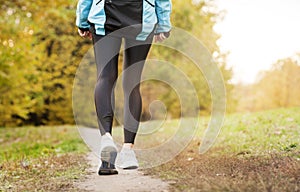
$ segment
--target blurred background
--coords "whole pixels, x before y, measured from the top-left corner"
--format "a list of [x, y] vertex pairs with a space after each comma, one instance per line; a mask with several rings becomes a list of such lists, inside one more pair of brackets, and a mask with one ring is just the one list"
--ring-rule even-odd
[[[300, 107], [300, 33], [296, 22], [300, 20], [299, 3], [295, 0], [282, 1], [278, 0], [251, 1], [247, 0], [238, 1], [230, 0], [194, 1], [173, 1], [172, 24], [189, 32], [202, 41], [215, 59], [223, 75], [227, 93], [227, 113], [260, 111], [277, 108]], [[0, 117], [0, 127], [31, 125], [51, 125], [74, 124], [72, 105], [72, 87], [77, 68], [83, 57], [91, 47], [91, 40], [79, 38], [75, 24], [76, 0], [55, 0], [31, 1], [14, 0], [8, 1], [0, 0]], [[209, 114], [211, 110], [211, 99], [210, 92], [204, 77], [189, 60], [174, 50], [167, 49], [157, 46], [153, 46], [149, 58], [159, 59], [170, 62], [179, 68], [190, 77], [196, 88], [199, 99], [202, 114]], [[168, 118], [173, 119], [180, 117], [180, 104], [174, 91], [168, 85], [153, 81], [142, 83], [143, 105], [142, 121], [149, 119], [149, 104], [154, 100], [158, 99], [163, 101], [168, 111]], [[94, 93], [81, 92], [92, 97]], [[117, 100], [116, 106], [121, 105], [122, 100]]]

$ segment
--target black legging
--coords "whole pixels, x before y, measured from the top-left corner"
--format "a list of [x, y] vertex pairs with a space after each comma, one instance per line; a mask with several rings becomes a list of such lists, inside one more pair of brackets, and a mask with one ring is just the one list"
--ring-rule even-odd
[[[95, 103], [99, 126], [101, 134], [103, 135], [107, 132], [111, 133], [114, 113], [113, 114], [114, 100], [114, 86], [118, 76], [118, 60], [122, 37], [114, 37], [109, 35], [105, 36], [97, 35], [93, 33], [94, 50], [97, 67], [97, 83], [95, 89]], [[124, 143], [134, 143], [136, 133], [138, 129], [142, 106], [142, 101], [140, 93], [140, 88], [139, 84], [145, 60], [149, 51], [153, 37], [152, 35], [144, 42], [125, 38], [124, 53], [123, 78], [122, 80], [124, 95]]]

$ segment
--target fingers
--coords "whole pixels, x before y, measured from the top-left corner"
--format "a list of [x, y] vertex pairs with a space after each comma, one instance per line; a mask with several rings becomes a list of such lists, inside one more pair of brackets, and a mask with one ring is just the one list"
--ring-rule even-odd
[[81, 37], [84, 37], [84, 31], [83, 31], [79, 29], [78, 28], [78, 32]]
[[91, 35], [90, 31], [83, 31], [79, 29], [78, 28], [78, 32], [80, 36], [84, 38], [89, 37], [87, 38], [92, 39], [92, 33]]
[[155, 42], [162, 42], [164, 40], [160, 34], [156, 34], [158, 35], [155, 35]]
[[163, 34], [165, 33], [158, 33], [160, 34], [156, 34], [154, 37], [155, 42], [161, 42], [165, 40], [166, 39], [168, 38]]
[[165, 33], [160, 33], [159, 35], [161, 40], [165, 40], [166, 38], [164, 34]]
[[162, 42], [164, 40], [161, 39], [159, 34], [157, 35], [155, 35], [154, 38], [155, 42]]

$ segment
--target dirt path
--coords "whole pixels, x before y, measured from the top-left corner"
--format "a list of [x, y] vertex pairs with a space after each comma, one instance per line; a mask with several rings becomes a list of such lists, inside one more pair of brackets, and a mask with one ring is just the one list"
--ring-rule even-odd
[[[153, 178], [149, 176], [144, 175], [142, 171], [138, 170], [122, 170], [118, 169], [119, 173], [118, 175], [104, 176], [100, 176], [96, 173], [99, 161], [99, 158], [95, 155], [96, 154], [92, 152], [88, 154], [87, 159], [91, 166], [89, 169], [89, 173], [84, 180], [75, 185], [80, 189], [90, 191], [100, 192], [104, 191], [119, 192], [155, 192], [168, 192], [168, 184], [159, 179]], [[86, 128], [81, 128], [80, 132], [85, 141], [89, 138], [87, 143], [93, 151], [99, 147], [99, 143], [96, 141], [99, 141], [99, 135], [98, 130]]]

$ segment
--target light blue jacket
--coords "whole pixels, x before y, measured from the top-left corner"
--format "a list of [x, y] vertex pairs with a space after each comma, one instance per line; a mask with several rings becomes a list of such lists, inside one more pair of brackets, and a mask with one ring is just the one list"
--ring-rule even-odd
[[[170, 18], [171, 10], [171, 0], [143, 0], [142, 30], [135, 39], [140, 40], [145, 40], [154, 29], [154, 33], [170, 32], [171, 28]], [[96, 34], [101, 35], [105, 35], [105, 27], [104, 27], [106, 19], [106, 15], [104, 10], [104, 6], [105, 0], [100, 1], [98, 0], [79, 0], [77, 7], [76, 16], [76, 23], [77, 27], [82, 28], [89, 28], [90, 26], [88, 22], [95, 24]]]

